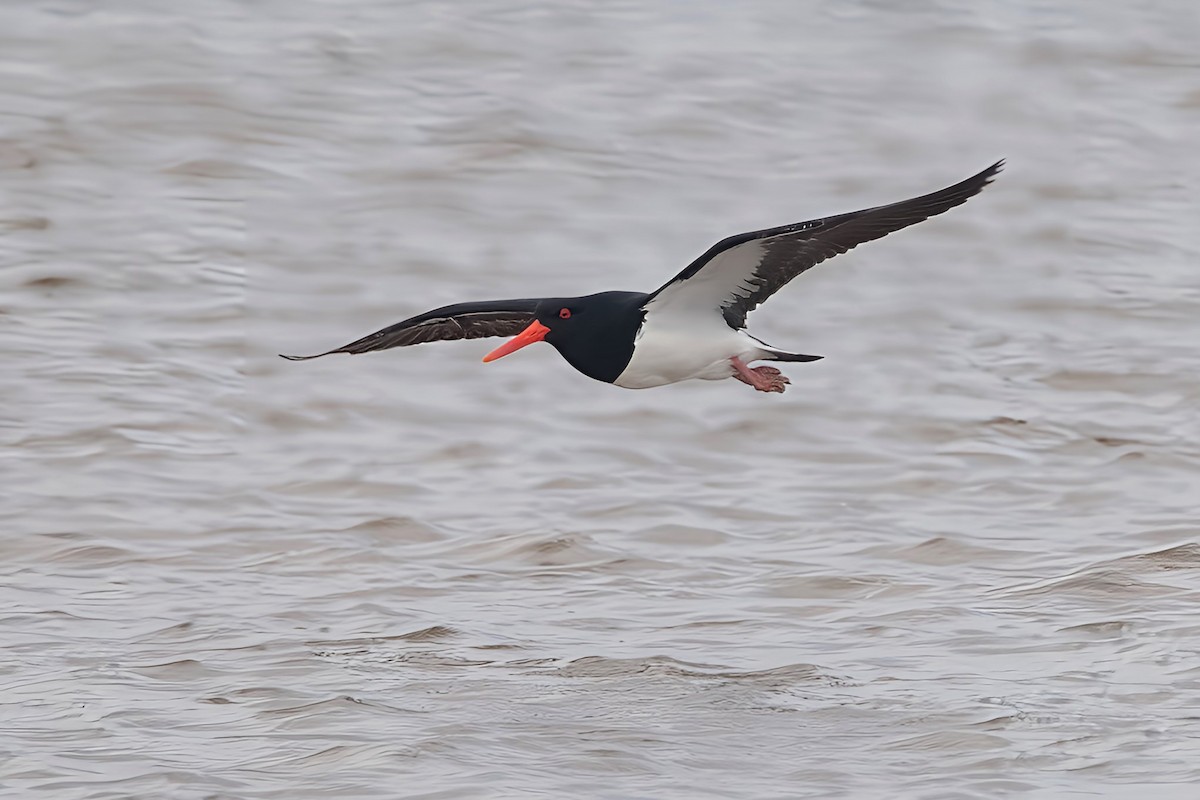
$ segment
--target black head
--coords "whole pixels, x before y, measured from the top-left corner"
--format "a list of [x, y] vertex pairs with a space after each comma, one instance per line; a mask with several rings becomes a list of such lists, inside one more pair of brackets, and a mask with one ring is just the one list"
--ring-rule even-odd
[[581, 297], [549, 298], [539, 301], [535, 320], [524, 332], [492, 352], [484, 361], [493, 360], [537, 341], [544, 341], [554, 346], [567, 361], [579, 371], [597, 380], [613, 382], [626, 367], [633, 353], [634, 339], [643, 319], [642, 307], [648, 295], [632, 292], [605, 292]]

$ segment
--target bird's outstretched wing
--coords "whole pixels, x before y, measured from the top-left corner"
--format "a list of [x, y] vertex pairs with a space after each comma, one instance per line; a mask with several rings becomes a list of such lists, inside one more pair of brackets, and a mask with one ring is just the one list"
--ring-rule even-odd
[[538, 299], [520, 299], [456, 304], [440, 308], [409, 318], [336, 349], [310, 356], [280, 356], [289, 360], [305, 360], [335, 353], [356, 354], [441, 340], [471, 339], [517, 335], [535, 319]]
[[976, 175], [954, 185], [926, 195], [878, 207], [729, 237], [716, 244], [666, 284], [651, 294], [646, 309], [650, 314], [657, 310], [685, 313], [691, 310], [705, 312], [718, 307], [733, 328], [744, 328], [747, 314], [798, 275], [827, 259], [958, 206], [983, 189], [1004, 166], [1002, 159]]

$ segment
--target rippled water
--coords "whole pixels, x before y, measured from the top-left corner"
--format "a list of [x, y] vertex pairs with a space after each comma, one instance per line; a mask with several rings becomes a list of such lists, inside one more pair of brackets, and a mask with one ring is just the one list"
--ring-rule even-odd
[[[1192, 2], [1130, 5], [808, 3], [593, 5], [205, 2], [47, 0], [0, 7], [0, 336], [3, 340], [0, 785], [6, 796], [67, 798], [544, 797], [1192, 797], [1200, 777], [1200, 161], [1200, 19]], [[273, 354], [333, 347], [410, 314], [456, 300], [653, 288], [721, 236], [899, 199], [957, 181], [1001, 156], [1010, 169], [967, 206], [814, 269], [751, 319], [762, 337], [827, 359], [789, 368], [791, 391], [767, 397], [731, 380], [632, 392], [588, 381], [543, 346], [484, 367], [485, 341], [291, 364]]]

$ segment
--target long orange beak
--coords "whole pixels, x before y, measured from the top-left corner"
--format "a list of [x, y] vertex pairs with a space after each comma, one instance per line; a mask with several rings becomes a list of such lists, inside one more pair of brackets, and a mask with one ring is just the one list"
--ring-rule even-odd
[[515, 337], [489, 353], [483, 359], [484, 364], [490, 362], [512, 353], [526, 346], [543, 340], [550, 330], [535, 319], [527, 328]]

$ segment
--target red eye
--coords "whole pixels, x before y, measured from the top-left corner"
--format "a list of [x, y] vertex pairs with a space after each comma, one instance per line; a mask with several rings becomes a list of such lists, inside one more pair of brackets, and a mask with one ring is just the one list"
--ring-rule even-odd
[[560, 310], [558, 315], [562, 319], [569, 319], [571, 316], [571, 312], [569, 308], [565, 308], [565, 307]]

